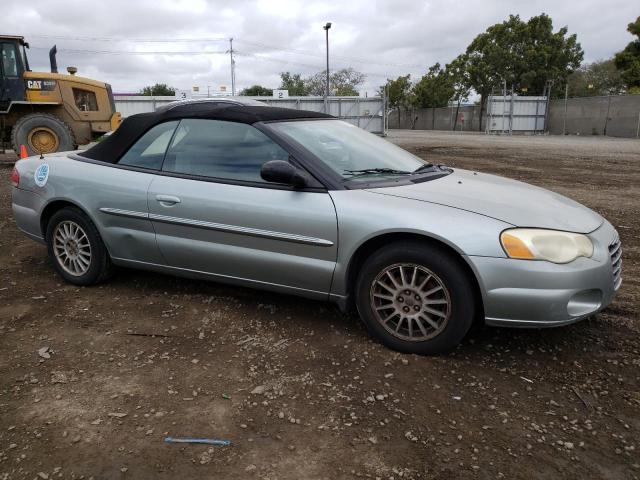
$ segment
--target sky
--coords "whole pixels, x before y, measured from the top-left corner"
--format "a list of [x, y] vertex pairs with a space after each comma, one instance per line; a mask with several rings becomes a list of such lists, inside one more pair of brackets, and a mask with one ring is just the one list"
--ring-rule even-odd
[[256, 84], [277, 89], [282, 70], [307, 75], [324, 70], [326, 60], [324, 23], [333, 22], [329, 32], [330, 70], [351, 66], [367, 75], [361, 94], [373, 94], [386, 79], [409, 73], [416, 82], [434, 62], [445, 64], [464, 51], [475, 36], [491, 25], [505, 20], [509, 14], [519, 14], [524, 20], [544, 12], [552, 17], [555, 30], [563, 26], [575, 33], [585, 52], [585, 62], [609, 58], [633, 39], [625, 27], [640, 14], [636, 2], [627, 0], [527, 0], [436, 0], [432, 1], [314, 0], [295, 1], [285, 0], [252, 1], [232, 0], [111, 0], [99, 2], [84, 0], [1, 0], [1, 33], [24, 36], [32, 47], [28, 52], [32, 70], [49, 71], [48, 49], [57, 44], [59, 70], [64, 71], [68, 65], [77, 67], [80, 75], [110, 83], [115, 93], [136, 92], [148, 84], [166, 83], [180, 90], [190, 90], [195, 86], [215, 92], [221, 85], [230, 86], [229, 38], [233, 38], [236, 64], [236, 82], [238, 90]]

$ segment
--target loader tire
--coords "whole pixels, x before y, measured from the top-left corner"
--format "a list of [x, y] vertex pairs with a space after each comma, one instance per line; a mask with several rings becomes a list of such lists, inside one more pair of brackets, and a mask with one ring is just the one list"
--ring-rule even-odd
[[74, 136], [69, 126], [63, 121], [54, 115], [46, 113], [33, 113], [21, 117], [12, 128], [11, 141], [15, 152], [19, 154], [21, 145], [25, 145], [28, 156], [64, 151], [74, 150], [76, 147]]

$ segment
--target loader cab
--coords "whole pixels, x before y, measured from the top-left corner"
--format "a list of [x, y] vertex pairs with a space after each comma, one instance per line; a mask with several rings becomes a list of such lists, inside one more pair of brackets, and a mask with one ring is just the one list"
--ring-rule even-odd
[[21, 102], [26, 100], [25, 93], [25, 86], [23, 78], [24, 72], [29, 70], [25, 48], [29, 47], [24, 41], [23, 37], [9, 36], [0, 36], [0, 112], [7, 110], [12, 102]]

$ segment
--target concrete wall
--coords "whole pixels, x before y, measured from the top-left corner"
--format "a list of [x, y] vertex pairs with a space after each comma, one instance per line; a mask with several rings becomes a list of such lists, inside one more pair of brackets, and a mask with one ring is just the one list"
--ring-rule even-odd
[[[569, 134], [590, 135], [606, 135], [610, 136], [636, 138], [640, 116], [640, 95], [623, 95], [621, 96], [573, 98], [567, 100], [565, 133]], [[565, 114], [564, 99], [551, 100], [548, 122], [548, 131], [553, 134], [563, 134], [563, 129]]]
[[[446, 107], [442, 108], [406, 109], [402, 108], [400, 111], [394, 110], [389, 116], [387, 128], [415, 129], [422, 130], [453, 130], [454, 124], [456, 131], [478, 131], [479, 127], [478, 123], [480, 110], [480, 106], [461, 106], [458, 113], [458, 120], [456, 123], [456, 108], [450, 108]], [[484, 130], [485, 122], [483, 118], [482, 127]]]
[[[624, 95], [620, 96], [573, 98], [567, 100], [565, 133], [573, 135], [605, 135], [619, 137], [636, 138], [640, 117], [640, 95]], [[402, 109], [391, 113], [388, 120], [388, 128], [418, 129], [431, 130], [452, 130], [455, 117], [455, 108]], [[547, 127], [548, 133], [562, 135], [565, 123], [565, 115], [564, 98], [550, 101]], [[456, 130], [471, 131], [479, 131], [479, 106], [460, 107], [460, 112], [464, 114], [465, 123], [457, 123]], [[481, 131], [484, 131], [486, 118], [483, 118]]]

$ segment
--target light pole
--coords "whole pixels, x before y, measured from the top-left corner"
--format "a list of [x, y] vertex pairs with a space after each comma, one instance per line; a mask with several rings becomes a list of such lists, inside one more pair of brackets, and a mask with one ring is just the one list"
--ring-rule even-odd
[[330, 86], [329, 81], [330, 83], [329, 66], [329, 42], [328, 38], [329, 30], [331, 27], [331, 22], [327, 22], [323, 28], [326, 32], [326, 97], [328, 98], [330, 94]]

